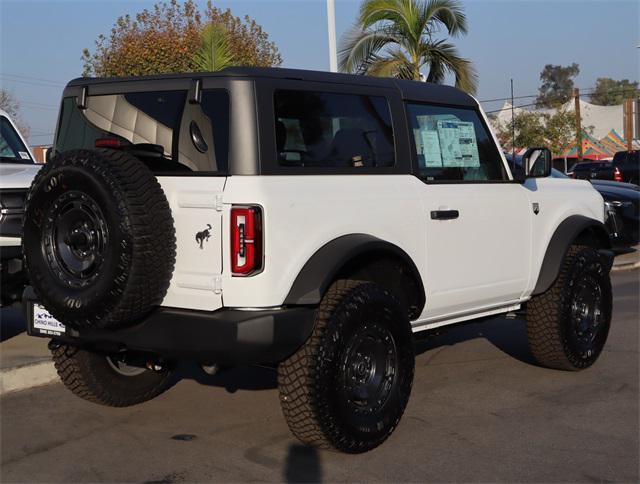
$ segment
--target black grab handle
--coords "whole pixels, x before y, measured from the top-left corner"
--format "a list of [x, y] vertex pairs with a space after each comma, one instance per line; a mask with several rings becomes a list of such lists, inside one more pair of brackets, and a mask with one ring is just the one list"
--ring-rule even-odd
[[459, 217], [459, 210], [437, 210], [435, 211], [431, 211], [431, 220], [448, 220], [455, 219]]

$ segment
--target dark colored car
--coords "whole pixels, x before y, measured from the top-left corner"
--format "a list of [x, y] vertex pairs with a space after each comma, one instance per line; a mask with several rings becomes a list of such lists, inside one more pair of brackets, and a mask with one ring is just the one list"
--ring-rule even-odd
[[612, 163], [609, 161], [582, 161], [584, 162], [579, 162], [573, 165], [569, 170], [570, 175], [572, 178], [579, 179], [589, 180], [596, 177], [597, 173], [601, 170], [607, 169], [605, 168]]
[[593, 178], [623, 182], [636, 184], [640, 183], [640, 151], [636, 150], [630, 151], [622, 151], [615, 154], [612, 162], [600, 167], [596, 168]]

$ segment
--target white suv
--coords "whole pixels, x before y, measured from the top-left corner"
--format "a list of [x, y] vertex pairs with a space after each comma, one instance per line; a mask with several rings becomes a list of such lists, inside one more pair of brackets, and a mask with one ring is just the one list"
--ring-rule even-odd
[[90, 401], [113, 406], [131, 405], [153, 398], [171, 385], [174, 361], [192, 358], [211, 371], [216, 365], [277, 364], [282, 411], [293, 433], [305, 443], [352, 453], [367, 451], [382, 443], [399, 423], [411, 391], [414, 367], [413, 333], [491, 315], [520, 311], [526, 314], [531, 350], [541, 365], [572, 371], [590, 366], [598, 357], [606, 341], [611, 317], [610, 253], [602, 198], [587, 182], [548, 178], [551, 158], [547, 149], [532, 150], [525, 158], [527, 177], [515, 180], [477, 100], [454, 88], [408, 81], [279, 69], [232, 68], [220, 72], [109, 80], [80, 78], [69, 83], [64, 92], [53, 157], [33, 183], [27, 202], [24, 238], [27, 265], [33, 288], [25, 293], [30, 335], [48, 337], [61, 380], [76, 394]]
[[8, 114], [0, 109], [0, 277], [2, 282], [0, 292], [0, 306], [7, 306], [20, 300], [27, 281], [22, 262], [21, 238], [22, 228], [22, 219], [27, 191], [40, 166], [35, 164], [33, 156], [24, 140]]

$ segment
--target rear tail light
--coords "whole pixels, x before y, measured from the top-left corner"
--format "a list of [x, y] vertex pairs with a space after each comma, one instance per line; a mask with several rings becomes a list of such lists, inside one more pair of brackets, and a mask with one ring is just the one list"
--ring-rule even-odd
[[231, 210], [231, 267], [233, 275], [245, 276], [257, 273], [262, 270], [263, 260], [262, 217], [262, 212], [259, 206], [234, 206]]
[[615, 167], [614, 174], [614, 181], [621, 182], [622, 182], [622, 175], [618, 167]]

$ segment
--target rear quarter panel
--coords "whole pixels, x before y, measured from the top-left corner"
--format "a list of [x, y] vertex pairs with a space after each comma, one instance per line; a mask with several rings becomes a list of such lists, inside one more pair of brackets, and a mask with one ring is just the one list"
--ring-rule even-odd
[[[228, 307], [265, 307], [282, 305], [296, 277], [309, 258], [322, 246], [340, 236], [357, 233], [369, 234], [397, 245], [413, 259], [418, 268], [422, 268], [425, 243], [420, 221], [416, 217], [424, 217], [416, 190], [421, 182], [411, 175], [320, 175], [304, 176], [233, 176], [228, 178], [224, 193], [225, 215], [227, 222], [223, 224], [224, 261], [223, 290], [224, 305]], [[228, 212], [231, 204], [257, 204], [262, 206], [264, 218], [264, 271], [249, 277], [233, 277], [228, 269], [230, 264]]]

